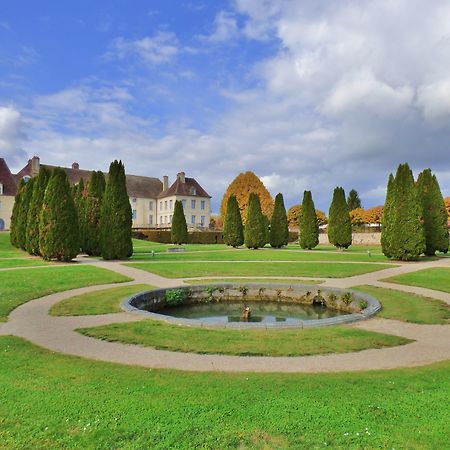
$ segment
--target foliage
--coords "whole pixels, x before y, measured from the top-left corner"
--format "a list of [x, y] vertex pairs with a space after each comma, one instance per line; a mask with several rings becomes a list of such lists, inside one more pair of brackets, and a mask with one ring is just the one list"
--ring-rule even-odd
[[19, 212], [18, 214], [16, 228], [17, 226], [17, 239], [18, 247], [24, 250], [26, 249], [27, 237], [28, 214], [34, 189], [34, 185], [36, 181], [36, 178], [32, 178], [27, 181], [25, 185], [21, 196]]
[[223, 229], [223, 237], [224, 243], [228, 245], [236, 248], [242, 245], [244, 241], [244, 233], [241, 215], [238, 203], [235, 195], [231, 194], [228, 199]]
[[222, 199], [220, 211], [222, 217], [226, 217], [226, 211], [228, 200], [231, 194], [235, 195], [241, 212], [241, 216], [244, 224], [248, 215], [248, 210], [250, 203], [250, 194], [253, 193], [257, 194], [260, 198], [261, 208], [264, 215], [271, 218], [274, 207], [274, 203], [270, 194], [262, 182], [254, 173], [249, 171], [250, 172], [241, 173], [234, 179], [228, 187]]
[[[290, 228], [295, 228], [299, 227], [299, 223], [301, 219], [302, 211], [302, 206], [299, 204], [290, 207], [287, 214], [288, 220], [288, 224]], [[315, 210], [318, 223], [319, 226], [328, 224], [328, 220], [324, 212], [317, 209]]]
[[79, 232], [77, 214], [68, 180], [65, 171], [60, 168], [54, 169], [47, 186], [44, 197], [40, 216], [39, 233], [39, 237], [40, 253], [45, 260], [56, 259], [62, 261], [69, 261], [77, 256], [80, 249], [79, 240]]
[[304, 191], [302, 205], [301, 209], [302, 213], [299, 219], [299, 230], [300, 228], [299, 243], [302, 249], [311, 249], [316, 247], [319, 242], [319, 227], [313, 199], [310, 191]]
[[100, 228], [101, 242], [101, 255], [105, 260], [129, 258], [132, 254], [132, 240], [131, 236], [132, 222], [132, 213], [126, 186], [126, 180], [123, 162], [115, 160], [110, 165], [108, 178], [102, 203]]
[[348, 248], [352, 242], [352, 235], [351, 222], [347, 203], [345, 197], [345, 193], [343, 187], [336, 187], [333, 194], [333, 198], [329, 212], [328, 237], [331, 244], [338, 248]]
[[188, 234], [186, 221], [183, 208], [182, 202], [176, 199], [175, 203], [171, 231], [171, 242], [175, 244], [184, 244], [188, 243]]
[[106, 184], [103, 172], [99, 171], [94, 171], [88, 186], [85, 203], [85, 226], [84, 230], [85, 234], [84, 243], [84, 250], [87, 254], [95, 256], [101, 256], [101, 241], [100, 237], [101, 231], [101, 213]]
[[270, 245], [275, 248], [280, 248], [288, 244], [289, 238], [289, 233], [287, 217], [282, 194], [278, 193], [275, 198], [275, 205], [270, 224]]
[[360, 200], [358, 192], [354, 189], [351, 189], [347, 198], [347, 203], [349, 211], [351, 211], [357, 209], [362, 209], [361, 200]]
[[85, 226], [86, 214], [86, 191], [83, 177], [78, 182], [73, 188], [73, 195], [75, 207], [77, 212], [79, 233], [80, 237], [80, 246], [85, 252], [86, 224]]
[[361, 310], [363, 310], [367, 308], [368, 304], [368, 302], [364, 300], [360, 300], [359, 302], [359, 306]]
[[376, 224], [380, 225], [382, 221], [383, 216], [384, 206], [380, 205], [381, 206], [377, 206], [369, 208], [365, 211], [365, 223], [370, 224]]
[[267, 220], [262, 213], [259, 198], [257, 194], [252, 192], [249, 198], [249, 203], [247, 211], [247, 216], [244, 235], [244, 242], [247, 247], [255, 249], [262, 247], [266, 244], [267, 236]]
[[449, 246], [448, 217], [443, 198], [436, 176], [432, 174], [431, 169], [427, 169], [418, 175], [417, 186], [422, 207], [425, 236], [426, 243], [425, 254], [429, 256], [434, 256], [436, 251], [447, 253]]
[[167, 304], [167, 305], [172, 306], [182, 305], [186, 298], [186, 291], [182, 289], [170, 289], [165, 291], [165, 300]]
[[357, 208], [349, 212], [352, 226], [357, 227], [365, 224], [367, 219], [366, 216], [366, 211], [362, 208]]
[[11, 244], [15, 247], [19, 247], [19, 240], [18, 236], [19, 228], [18, 223], [19, 217], [19, 213], [21, 208], [21, 204], [23, 192], [25, 188], [25, 180], [21, 179], [15, 198], [12, 213], [10, 225], [10, 240]]
[[390, 257], [401, 260], [416, 260], [425, 250], [425, 238], [422, 208], [416, 185], [415, 186], [413, 175], [407, 163], [399, 165], [395, 178], [394, 187], [394, 193], [392, 207], [393, 216], [391, 240], [390, 241]]
[[391, 173], [388, 178], [386, 197], [385, 202], [382, 221], [382, 225], [381, 240], [382, 250], [385, 256], [390, 257], [392, 254], [391, 249], [391, 245], [394, 223], [395, 212], [394, 208], [395, 184], [395, 178]]
[[447, 213], [450, 219], [450, 197], [446, 197], [444, 200], [445, 205], [447, 212]]
[[[188, 231], [188, 242], [192, 244], [224, 244], [222, 232], [216, 231]], [[155, 230], [146, 230], [137, 232], [133, 232], [133, 235], [139, 239], [144, 239], [155, 242], [168, 244], [172, 243], [171, 236], [171, 231], [154, 229]]]
[[35, 182], [28, 212], [26, 238], [26, 250], [33, 255], [40, 255], [39, 236], [39, 220], [45, 194], [45, 192], [50, 176], [49, 170], [44, 167], [41, 167]]

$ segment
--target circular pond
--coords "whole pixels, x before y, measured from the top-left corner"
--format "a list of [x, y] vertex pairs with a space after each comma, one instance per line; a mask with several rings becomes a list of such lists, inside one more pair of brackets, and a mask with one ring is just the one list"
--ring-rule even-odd
[[321, 326], [352, 322], [370, 317], [377, 313], [382, 308], [376, 299], [366, 294], [355, 291], [336, 288], [325, 288], [315, 285], [261, 284], [257, 283], [237, 284], [225, 283], [214, 285], [184, 286], [175, 288], [161, 289], [139, 293], [126, 300], [122, 306], [126, 311], [145, 315], [150, 318], [164, 320], [168, 322], [196, 326], [247, 327], [306, 327]]

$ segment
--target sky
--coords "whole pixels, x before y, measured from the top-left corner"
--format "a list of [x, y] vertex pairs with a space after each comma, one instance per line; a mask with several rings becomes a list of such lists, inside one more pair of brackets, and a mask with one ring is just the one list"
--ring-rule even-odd
[[19, 170], [31, 156], [38, 155], [44, 163], [67, 166], [76, 161], [84, 169], [106, 170], [113, 159], [123, 159], [128, 173], [174, 179], [179, 170], [197, 179], [213, 198], [212, 211], [218, 211], [225, 187], [242, 171], [252, 170], [260, 177], [273, 196], [282, 191], [287, 207], [300, 202], [304, 190], [311, 190], [317, 207], [327, 212], [335, 185], [358, 190], [365, 208], [384, 203], [386, 179], [399, 163], [408, 161], [415, 174], [428, 166], [436, 173], [444, 195], [450, 196], [450, 2], [438, 0], [338, 0], [334, 1], [270, 0], [101, 0], [53, 1], [16, 0], [0, 2], [0, 157], [4, 157], [12, 170]]

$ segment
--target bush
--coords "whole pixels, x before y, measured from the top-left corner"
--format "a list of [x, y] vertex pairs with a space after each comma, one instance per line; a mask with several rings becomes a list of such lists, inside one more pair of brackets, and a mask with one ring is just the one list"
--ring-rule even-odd
[[[224, 244], [222, 232], [216, 231], [194, 231], [189, 233], [188, 242], [192, 244]], [[159, 243], [170, 244], [171, 242], [171, 232], [167, 230], [159, 230], [156, 229], [152, 230], [145, 230], [133, 231], [133, 237], [137, 239], [141, 239]]]
[[183, 304], [187, 296], [185, 291], [182, 289], [170, 289], [172, 290], [167, 290], [165, 293], [165, 298], [167, 305], [171, 306], [175, 306]]

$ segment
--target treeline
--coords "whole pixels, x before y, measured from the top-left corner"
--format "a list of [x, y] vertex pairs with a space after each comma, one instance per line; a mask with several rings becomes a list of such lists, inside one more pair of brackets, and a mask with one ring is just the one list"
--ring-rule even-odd
[[26, 251], [32, 255], [37, 255], [46, 260], [70, 261], [83, 251], [92, 256], [101, 256], [105, 259], [123, 259], [132, 255], [132, 242], [131, 237], [132, 215], [126, 187], [126, 181], [124, 167], [121, 161], [113, 161], [110, 166], [107, 182], [102, 171], [94, 171], [86, 186], [82, 178], [77, 185], [71, 187], [65, 171], [61, 168], [55, 168], [51, 173], [46, 167], [41, 167], [39, 174], [27, 182], [21, 181], [15, 200], [11, 221], [10, 241], [13, 245]]

